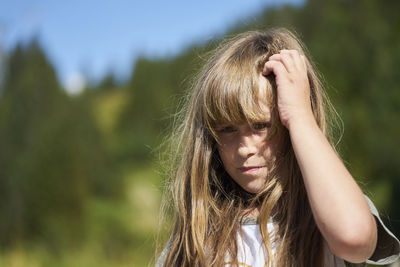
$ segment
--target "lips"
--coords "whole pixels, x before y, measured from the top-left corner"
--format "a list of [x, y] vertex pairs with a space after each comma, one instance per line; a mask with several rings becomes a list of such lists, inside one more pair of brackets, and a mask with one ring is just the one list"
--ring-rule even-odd
[[239, 170], [243, 173], [248, 173], [246, 174], [254, 173], [258, 171], [263, 168], [265, 167], [263, 166], [249, 166], [247, 167], [240, 167]]

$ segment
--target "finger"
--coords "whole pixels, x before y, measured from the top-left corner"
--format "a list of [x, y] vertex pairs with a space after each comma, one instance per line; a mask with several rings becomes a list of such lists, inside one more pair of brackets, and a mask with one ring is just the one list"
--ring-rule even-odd
[[279, 54], [274, 54], [267, 59], [269, 60], [280, 60], [281, 59], [281, 55]]
[[288, 69], [289, 72], [294, 72], [298, 70], [303, 69], [303, 65], [301, 61], [300, 55], [297, 50], [281, 50], [280, 53], [282, 56], [282, 60], [283, 60], [285, 65]]
[[301, 55], [302, 66], [306, 69], [307, 69], [307, 60], [305, 56], [303, 55]]
[[301, 55], [298, 50], [287, 50], [286, 53], [290, 55], [292, 58], [296, 66], [299, 70], [302, 70], [307, 69], [306, 66], [305, 61], [305, 57], [302, 53]]
[[[273, 54], [275, 55], [270, 56], [268, 60], [269, 61], [276, 61], [281, 63], [284, 64], [283, 59], [282, 61], [282, 56], [279, 54]], [[286, 69], [286, 66], [285, 67]]]
[[283, 64], [287, 72], [293, 72], [293, 64], [290, 59], [286, 58], [287, 56], [279, 54], [275, 54], [270, 57], [269, 56], [269, 61], [275, 61], [279, 62]]
[[294, 50], [290, 50], [290, 53], [295, 63], [296, 67], [302, 70], [305, 69], [304, 66], [304, 61], [302, 57], [303, 55], [298, 52], [300, 51]]
[[267, 61], [264, 65], [263, 72], [261, 73], [265, 76], [269, 75], [270, 73], [274, 73], [276, 77], [277, 76], [280, 76], [288, 73], [282, 62], [273, 60], [270, 61]]

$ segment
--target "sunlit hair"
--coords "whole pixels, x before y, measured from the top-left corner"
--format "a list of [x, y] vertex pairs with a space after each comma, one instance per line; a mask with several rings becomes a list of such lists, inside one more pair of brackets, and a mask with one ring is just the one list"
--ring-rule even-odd
[[[307, 54], [302, 44], [293, 33], [285, 29], [275, 29], [264, 32], [253, 31], [240, 34], [223, 42], [214, 50], [201, 71], [189, 93], [185, 106], [177, 119], [178, 123], [170, 140], [173, 148], [168, 155], [173, 156], [167, 193], [173, 198], [166, 199], [166, 203], [171, 203], [174, 216], [173, 221], [173, 231], [167, 246], [165, 262], [165, 266], [225, 266], [228, 260], [231, 266], [239, 266], [237, 259], [237, 234], [240, 229], [241, 219], [257, 206], [260, 210], [259, 221], [261, 234], [268, 254], [266, 266], [300, 266], [318, 266], [322, 264], [322, 237], [314, 221], [299, 168], [292, 148], [287, 130], [280, 122], [276, 106], [276, 87], [272, 74], [265, 78], [267, 89], [263, 96], [263, 100], [270, 108], [273, 114], [271, 139], [278, 136], [283, 140], [279, 154], [274, 160], [263, 191], [253, 194], [246, 192], [228, 175], [223, 166], [216, 147], [218, 141], [217, 126], [226, 123], [239, 124], [262, 120], [263, 115], [259, 105], [260, 94], [259, 83], [263, 66], [270, 56], [279, 52], [283, 49], [296, 49], [301, 54]], [[328, 125], [327, 114], [330, 114], [331, 106], [325, 95], [318, 76], [313, 65], [307, 56], [307, 72], [311, 90], [311, 105], [317, 124], [330, 141], [332, 140]], [[272, 219], [276, 224], [276, 240], [272, 240], [267, 228], [267, 222]], [[272, 241], [277, 241], [276, 253], [272, 253]]]

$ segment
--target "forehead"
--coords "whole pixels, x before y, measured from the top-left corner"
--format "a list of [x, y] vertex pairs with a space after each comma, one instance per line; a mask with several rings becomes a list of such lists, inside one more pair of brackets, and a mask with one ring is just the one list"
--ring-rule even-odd
[[267, 105], [266, 101], [263, 101], [259, 100], [258, 102], [260, 107], [258, 111], [257, 109], [258, 115], [250, 118], [245, 117], [240, 120], [226, 119], [228, 120], [221, 120], [217, 122], [214, 124], [217, 129], [220, 126], [224, 126], [228, 124], [238, 125], [249, 124], [257, 122], [261, 122], [263, 121], [270, 120], [272, 117], [272, 108]]
[[260, 74], [254, 80], [252, 88], [243, 87], [237, 92], [227, 90], [226, 95], [222, 96], [225, 101], [214, 106], [212, 122], [213, 126], [217, 127], [221, 125], [230, 124], [240, 125], [241, 124], [267, 120], [271, 118], [274, 107], [274, 97], [272, 91], [271, 85], [267, 79]]

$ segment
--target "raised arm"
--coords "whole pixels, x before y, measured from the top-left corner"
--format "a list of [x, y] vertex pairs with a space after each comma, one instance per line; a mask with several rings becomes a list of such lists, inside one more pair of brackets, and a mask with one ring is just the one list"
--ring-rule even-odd
[[263, 75], [274, 73], [277, 87], [278, 105], [279, 114], [281, 121], [289, 131], [293, 148], [300, 168], [315, 221], [332, 252], [337, 256], [349, 262], [363, 262], [371, 256], [376, 246], [377, 234], [377, 229], [374, 217], [370, 212], [368, 204], [361, 190], [316, 123], [311, 109], [310, 96], [310, 89], [305, 58], [295, 50], [283, 50], [278, 54], [271, 56], [264, 66]]

